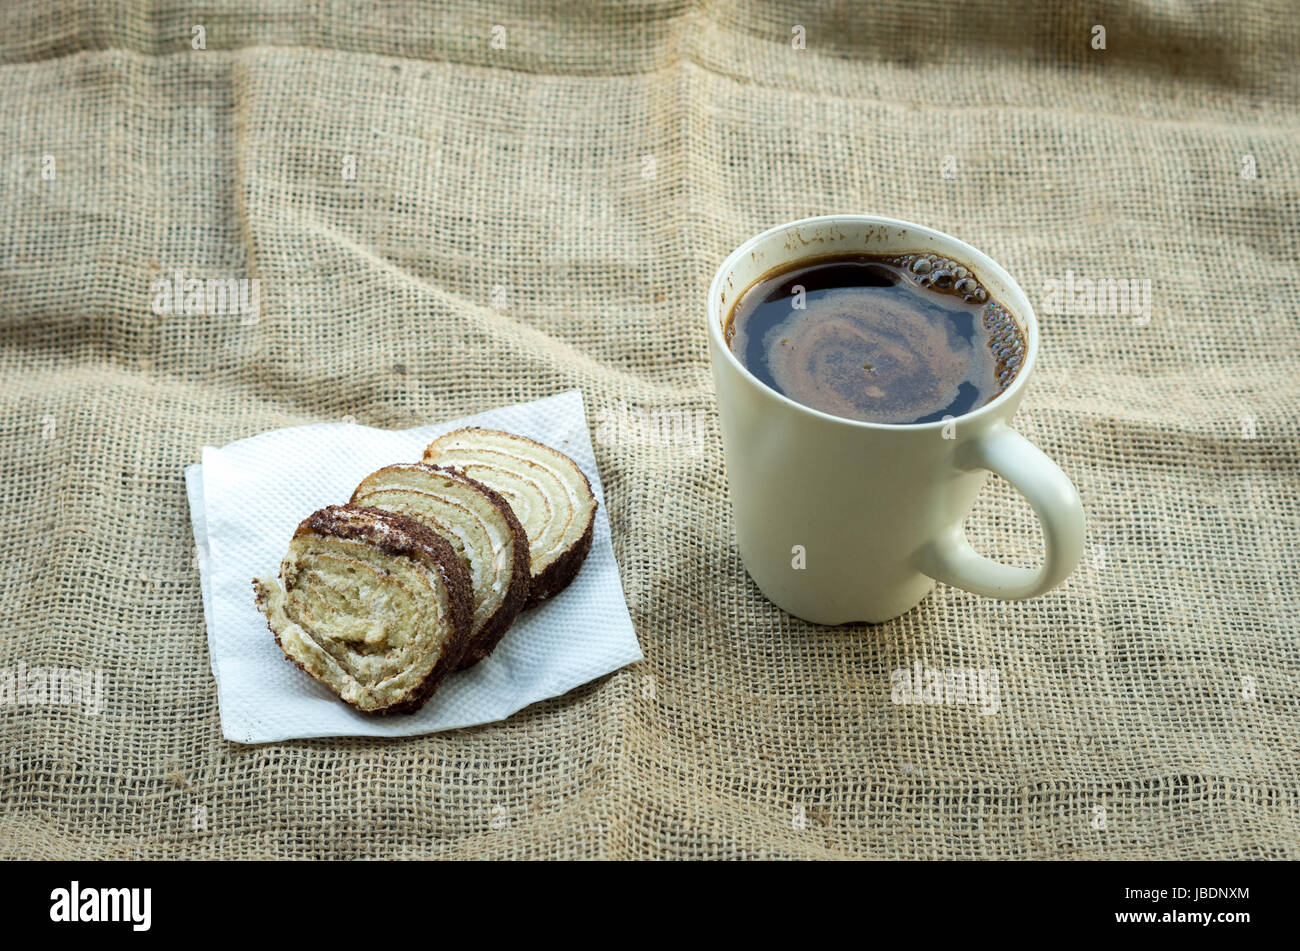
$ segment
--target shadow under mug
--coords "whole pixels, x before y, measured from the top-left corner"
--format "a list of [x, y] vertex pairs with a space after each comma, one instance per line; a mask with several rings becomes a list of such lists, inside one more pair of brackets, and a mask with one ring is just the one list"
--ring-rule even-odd
[[[746, 569], [766, 597], [788, 613], [817, 624], [884, 621], [911, 610], [940, 581], [981, 595], [1008, 600], [1032, 598], [1056, 586], [1073, 570], [1081, 554], [1084, 532], [1082, 505], [1073, 484], [1050, 459], [1009, 426], [1036, 363], [1040, 335], [1032, 308], [1022, 289], [992, 259], [947, 234], [912, 223], [875, 216], [839, 215], [804, 219], [776, 227], [746, 241], [725, 260], [712, 281], [707, 304], [708, 337], [739, 550]], [[903, 425], [862, 422], [834, 416], [797, 403], [760, 382], [739, 361], [724, 341], [724, 324], [737, 296], [771, 269], [823, 255], [856, 252], [879, 254], [930, 252], [960, 261], [1012, 313], [1026, 337], [1026, 358], [1010, 386], [992, 401], [952, 420]], [[1003, 477], [1029, 501], [1041, 525], [1047, 555], [1037, 570], [1006, 565], [978, 555], [965, 538], [963, 522], [991, 471]]]

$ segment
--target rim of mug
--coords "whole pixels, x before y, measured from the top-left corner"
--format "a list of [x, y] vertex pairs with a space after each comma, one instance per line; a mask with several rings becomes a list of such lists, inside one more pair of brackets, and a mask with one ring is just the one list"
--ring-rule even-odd
[[[1020, 285], [991, 257], [963, 241], [938, 229], [899, 219], [861, 214], [832, 214], [798, 219], [772, 227], [745, 240], [722, 262], [710, 284], [706, 312], [710, 337], [736, 369], [764, 392], [795, 409], [827, 421], [865, 429], [922, 431], [928, 429], [940, 429], [951, 423], [965, 422], [996, 413], [997, 409], [1023, 388], [1036, 361], [1038, 346], [1038, 325], [1031, 303]], [[773, 236], [793, 229], [837, 222], [850, 221], [856, 224], [890, 228], [904, 232], [915, 231], [925, 235], [927, 239], [948, 244], [959, 250], [951, 252], [943, 251], [978, 273], [990, 274], [1012, 295], [1019, 298], [1014, 304], [1007, 302], [1004, 295], [998, 299], [1020, 322], [1027, 336], [1025, 361], [1009, 386], [989, 402], [958, 416], [922, 423], [885, 423], [857, 420], [821, 411], [794, 400], [765, 383], [751, 372], [732, 351], [724, 338], [722, 324], [724, 317], [718, 304], [722, 283], [731, 269], [758, 244]], [[827, 255], [811, 252], [802, 257], [809, 259]], [[900, 249], [897, 253], [909, 253]]]

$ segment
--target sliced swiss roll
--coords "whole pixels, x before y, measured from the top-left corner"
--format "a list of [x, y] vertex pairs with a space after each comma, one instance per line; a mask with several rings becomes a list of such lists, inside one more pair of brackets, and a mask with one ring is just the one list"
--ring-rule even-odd
[[417, 520], [446, 539], [468, 569], [473, 585], [474, 609], [470, 646], [460, 666], [468, 667], [490, 654], [527, 601], [530, 579], [529, 538], [507, 501], [498, 493], [461, 472], [415, 463], [391, 465], [367, 476], [352, 494], [352, 504], [392, 511]]
[[468, 572], [449, 543], [414, 519], [378, 509], [346, 505], [323, 508], [299, 524], [280, 568], [279, 580], [254, 580], [257, 602], [286, 657], [357, 709], [375, 713], [413, 712], [422, 706], [444, 677], [457, 669], [469, 645], [474, 601]]
[[596, 503], [587, 477], [572, 459], [556, 450], [523, 437], [488, 429], [461, 429], [438, 438], [425, 449], [424, 463], [454, 468], [500, 493], [507, 501], [527, 533], [531, 568], [530, 605], [555, 595], [572, 581], [591, 547]]

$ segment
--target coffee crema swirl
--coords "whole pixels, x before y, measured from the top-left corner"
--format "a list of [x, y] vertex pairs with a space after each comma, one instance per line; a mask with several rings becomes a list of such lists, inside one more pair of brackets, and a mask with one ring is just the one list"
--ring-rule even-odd
[[725, 326], [728, 345], [740, 360], [762, 382], [794, 400], [827, 413], [855, 420], [899, 424], [928, 422], [959, 416], [995, 398], [1016, 377], [1026, 347], [1020, 327], [965, 266], [942, 257], [918, 253], [885, 257], [855, 253], [802, 261], [768, 273], [753, 283], [737, 300]]

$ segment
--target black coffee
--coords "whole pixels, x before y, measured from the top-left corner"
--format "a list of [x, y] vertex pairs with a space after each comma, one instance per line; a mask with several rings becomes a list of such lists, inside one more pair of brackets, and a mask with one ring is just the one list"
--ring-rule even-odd
[[749, 371], [772, 388], [798, 402], [830, 414], [860, 421], [901, 424], [930, 422], [961, 415], [993, 399], [1012, 382], [1024, 359], [1026, 339], [1012, 316], [962, 264], [938, 255], [912, 253], [892, 256], [849, 254], [802, 261], [769, 272], [747, 288], [734, 304], [724, 331], [730, 348]]

